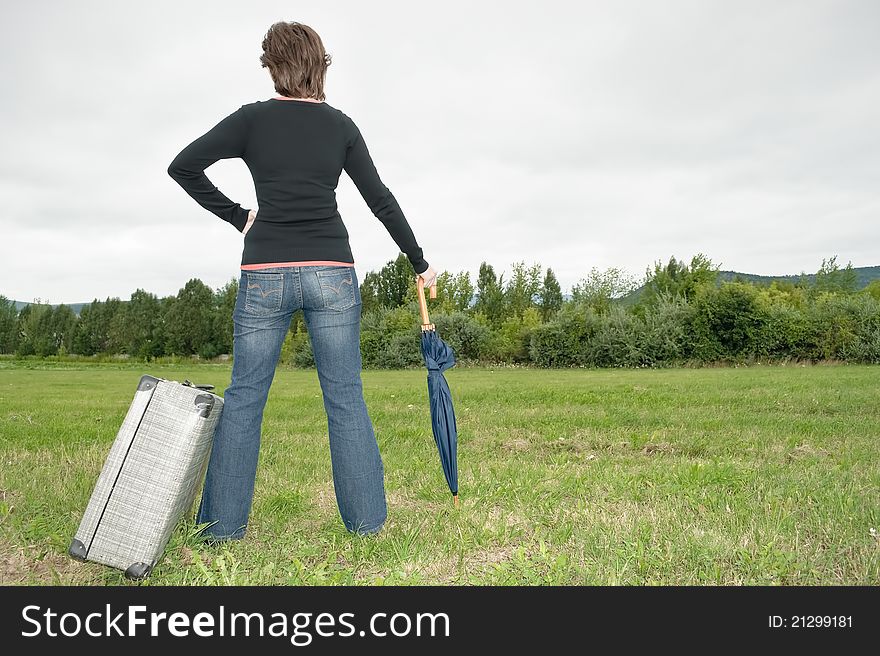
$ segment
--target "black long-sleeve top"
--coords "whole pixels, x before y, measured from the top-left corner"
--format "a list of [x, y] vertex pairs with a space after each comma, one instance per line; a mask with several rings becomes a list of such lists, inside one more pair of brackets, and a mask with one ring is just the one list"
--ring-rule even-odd
[[226, 197], [205, 175], [204, 170], [220, 159], [240, 157], [246, 163], [254, 179], [258, 208], [256, 220], [245, 235], [241, 265], [296, 261], [328, 261], [353, 262], [348, 233], [337, 207], [335, 191], [342, 169], [349, 175], [372, 212], [384, 225], [402, 252], [406, 254], [416, 273], [427, 271], [428, 264], [396, 199], [380, 178], [359, 129], [348, 115], [324, 102], [275, 98], [243, 105], [181, 151], [168, 166], [168, 173], [200, 205], [243, 233], [250, 211]]

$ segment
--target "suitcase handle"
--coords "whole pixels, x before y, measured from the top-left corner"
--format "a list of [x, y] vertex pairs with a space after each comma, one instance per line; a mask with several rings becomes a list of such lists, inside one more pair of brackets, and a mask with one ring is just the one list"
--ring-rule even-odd
[[181, 384], [203, 390], [212, 390], [216, 386], [209, 384], [195, 384], [187, 379]]

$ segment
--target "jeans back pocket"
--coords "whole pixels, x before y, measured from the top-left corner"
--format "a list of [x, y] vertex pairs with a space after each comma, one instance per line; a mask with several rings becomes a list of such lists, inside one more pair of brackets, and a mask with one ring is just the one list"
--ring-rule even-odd
[[246, 280], [245, 311], [254, 315], [263, 315], [281, 311], [283, 297], [283, 273], [271, 273], [251, 271], [246, 271]]
[[333, 268], [321, 269], [315, 272], [318, 278], [323, 302], [325, 308], [337, 311], [344, 311], [349, 309], [360, 302], [356, 276], [352, 267], [337, 267]]

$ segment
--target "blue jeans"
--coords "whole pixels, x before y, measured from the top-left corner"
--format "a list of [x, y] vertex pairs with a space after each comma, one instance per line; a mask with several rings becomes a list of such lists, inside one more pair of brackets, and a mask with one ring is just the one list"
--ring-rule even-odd
[[230, 386], [224, 392], [224, 406], [215, 434], [196, 522], [209, 523], [202, 535], [212, 540], [243, 539], [252, 505], [264, 407], [293, 314], [302, 308], [313, 353], [327, 417], [333, 481], [338, 508], [345, 527], [355, 533], [379, 532], [387, 516], [383, 465], [363, 394], [361, 375], [360, 324], [362, 303], [355, 268], [329, 264], [242, 271], [234, 313], [233, 350], [234, 361]]

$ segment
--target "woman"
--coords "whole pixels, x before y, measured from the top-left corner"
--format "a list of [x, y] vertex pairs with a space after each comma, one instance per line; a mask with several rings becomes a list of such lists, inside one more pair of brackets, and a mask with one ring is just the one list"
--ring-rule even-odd
[[[436, 272], [429, 266], [394, 196], [379, 177], [358, 127], [345, 113], [325, 103], [324, 82], [331, 59], [314, 29], [295, 22], [273, 23], [262, 41], [261, 66], [269, 69], [278, 97], [243, 105], [181, 151], [168, 167], [168, 173], [201, 205], [245, 234], [238, 295], [233, 316], [234, 362], [230, 386], [224, 392], [224, 408], [215, 435], [197, 520], [209, 542], [243, 539], [252, 505], [263, 412], [281, 348], [294, 312], [303, 310], [327, 413], [334, 488], [341, 517], [348, 531], [361, 534], [378, 532], [387, 518], [382, 461], [362, 392], [360, 340], [361, 295], [347, 232], [336, 206], [335, 191], [342, 169], [348, 173], [374, 215], [381, 221], [427, 287], [434, 285]], [[242, 157], [253, 175], [259, 210], [245, 209], [222, 194], [203, 172], [218, 159]]]

